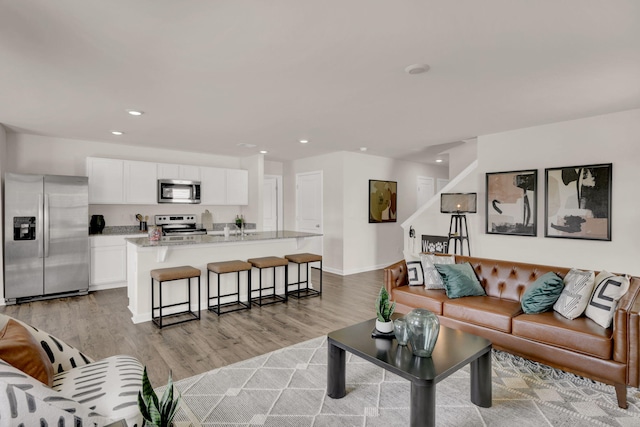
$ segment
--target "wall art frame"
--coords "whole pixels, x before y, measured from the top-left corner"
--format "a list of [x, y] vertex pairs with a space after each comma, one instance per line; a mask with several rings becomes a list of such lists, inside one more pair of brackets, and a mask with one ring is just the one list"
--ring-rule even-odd
[[373, 180], [369, 180], [369, 223], [374, 223], [397, 222], [397, 181]]
[[527, 236], [537, 236], [537, 213], [538, 203], [537, 185], [538, 177], [536, 169], [515, 171], [486, 173], [486, 234], [493, 234]]
[[552, 168], [545, 169], [545, 237], [611, 241], [612, 163]]

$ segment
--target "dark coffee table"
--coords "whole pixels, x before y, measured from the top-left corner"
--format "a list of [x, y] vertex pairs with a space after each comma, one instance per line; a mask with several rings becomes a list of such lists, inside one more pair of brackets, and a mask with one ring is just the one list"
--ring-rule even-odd
[[492, 403], [491, 362], [491, 342], [484, 338], [460, 331], [445, 327], [441, 325], [439, 335], [432, 357], [426, 358], [414, 356], [409, 346], [398, 346], [397, 341], [381, 338], [375, 339], [370, 336], [375, 326], [375, 318], [358, 324], [328, 333], [328, 368], [327, 395], [332, 398], [343, 398], [346, 394], [346, 350], [411, 382], [410, 414], [411, 426], [435, 426], [436, 384], [469, 363], [471, 364], [471, 401], [476, 405], [482, 407], [490, 407]]

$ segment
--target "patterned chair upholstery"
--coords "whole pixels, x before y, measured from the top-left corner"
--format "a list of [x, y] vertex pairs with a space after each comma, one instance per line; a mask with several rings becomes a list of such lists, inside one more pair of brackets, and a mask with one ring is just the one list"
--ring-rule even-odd
[[0, 331], [11, 318], [25, 327], [42, 347], [50, 360], [55, 372], [51, 388], [0, 359], [0, 426], [103, 426], [124, 419], [129, 427], [142, 426], [142, 418], [137, 405], [137, 397], [142, 381], [143, 367], [139, 361], [129, 356], [114, 356], [98, 361], [94, 361], [83, 353], [55, 337], [6, 315], [0, 313]]

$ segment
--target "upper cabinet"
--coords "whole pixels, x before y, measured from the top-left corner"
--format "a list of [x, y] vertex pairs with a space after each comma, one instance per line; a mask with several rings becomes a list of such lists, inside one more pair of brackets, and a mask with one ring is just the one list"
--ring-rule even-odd
[[244, 170], [149, 162], [87, 157], [87, 174], [89, 178], [89, 204], [142, 204], [146, 205], [157, 204], [157, 179], [179, 179], [201, 181], [201, 205], [248, 205], [248, 171]]

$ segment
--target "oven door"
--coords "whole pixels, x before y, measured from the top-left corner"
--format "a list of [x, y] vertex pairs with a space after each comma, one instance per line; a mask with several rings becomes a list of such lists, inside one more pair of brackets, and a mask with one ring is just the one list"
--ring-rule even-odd
[[178, 180], [158, 180], [158, 203], [178, 203], [195, 204], [200, 203], [200, 182], [196, 181]]

